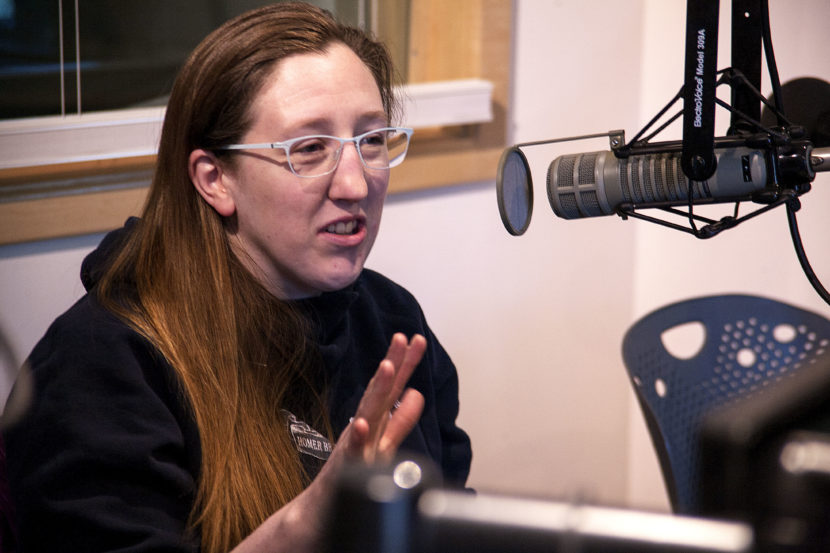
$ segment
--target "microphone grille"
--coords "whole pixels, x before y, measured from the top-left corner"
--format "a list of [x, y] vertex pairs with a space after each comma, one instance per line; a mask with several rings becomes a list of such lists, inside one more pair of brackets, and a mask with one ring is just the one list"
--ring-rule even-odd
[[668, 193], [664, 184], [667, 184], [664, 178], [663, 169], [663, 164], [659, 163], [655, 163], [653, 167], [653, 179], [655, 186], [657, 195], [660, 197], [668, 197]]
[[604, 152], [592, 152], [581, 154], [563, 155], [555, 160], [549, 169], [547, 177], [547, 189], [550, 202], [556, 215], [566, 219], [605, 215], [607, 214], [602, 208], [597, 191], [597, 180], [596, 171], [598, 157]]
[[559, 215], [568, 218], [573, 218], [578, 217], [579, 212], [575, 193], [558, 193], [559, 203], [559, 209], [562, 214], [568, 214], [566, 215]]
[[620, 170], [618, 165], [618, 176], [620, 184], [620, 188], [624, 202], [630, 204], [633, 200], [631, 192], [631, 188], [629, 180], [627, 171]]
[[573, 155], [574, 156], [563, 156], [557, 170], [557, 180], [559, 187], [569, 189], [574, 187], [573, 172], [577, 156]]
[[593, 190], [586, 190], [581, 192], [581, 197], [583, 204], [583, 206], [587, 213], [594, 215], [600, 215], [604, 214], [600, 208], [597, 194], [595, 189]]
[[578, 170], [578, 181], [580, 185], [591, 185], [595, 184], [596, 155], [585, 155], [581, 158]]
[[[681, 152], [670, 152], [633, 156], [620, 160], [617, 173], [621, 187], [623, 197], [626, 202], [637, 204], [649, 204], [657, 202], [674, 203], [688, 200], [690, 183], [681, 170]], [[701, 182], [692, 182], [692, 198], [701, 199], [709, 196]]]

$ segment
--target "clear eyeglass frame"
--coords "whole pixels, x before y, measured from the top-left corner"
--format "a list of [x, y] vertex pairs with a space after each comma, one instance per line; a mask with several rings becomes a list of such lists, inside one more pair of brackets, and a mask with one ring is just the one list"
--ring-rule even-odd
[[307, 135], [280, 142], [267, 143], [233, 144], [222, 146], [215, 149], [231, 151], [263, 149], [283, 150], [289, 167], [293, 174], [302, 178], [312, 178], [326, 175], [335, 171], [339, 163], [344, 145], [348, 143], [354, 143], [360, 159], [365, 169], [378, 170], [387, 170], [402, 163], [407, 153], [413, 129], [404, 127], [381, 127], [350, 138], [343, 138], [327, 135]]

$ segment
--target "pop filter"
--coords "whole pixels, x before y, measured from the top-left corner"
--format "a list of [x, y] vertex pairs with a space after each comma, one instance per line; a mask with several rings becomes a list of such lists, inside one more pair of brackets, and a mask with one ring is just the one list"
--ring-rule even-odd
[[533, 204], [533, 192], [531, 172], [526, 158], [517, 145], [505, 150], [500, 158], [496, 183], [498, 204], [501, 219], [505, 227], [510, 234], [516, 236], [522, 235], [528, 227], [531, 219]]

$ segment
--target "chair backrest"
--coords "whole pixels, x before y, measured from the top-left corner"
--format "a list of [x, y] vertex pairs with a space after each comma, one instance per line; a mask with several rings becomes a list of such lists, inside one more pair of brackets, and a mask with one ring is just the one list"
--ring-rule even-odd
[[[745, 295], [721, 295], [692, 299], [665, 306], [643, 317], [628, 330], [623, 341], [623, 359], [642, 410], [657, 453], [673, 510], [678, 513], [697, 514], [700, 478], [699, 469], [698, 425], [706, 413], [763, 389], [830, 354], [830, 320], [812, 312], [767, 298]], [[692, 356], [682, 358], [672, 354], [666, 346], [664, 336], [680, 326], [702, 325], [703, 344]]]

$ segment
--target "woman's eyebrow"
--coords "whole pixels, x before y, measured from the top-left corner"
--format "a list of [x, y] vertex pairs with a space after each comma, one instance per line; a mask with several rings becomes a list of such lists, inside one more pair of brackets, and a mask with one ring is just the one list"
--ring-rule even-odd
[[376, 121], [383, 122], [384, 125], [387, 120], [387, 113], [381, 110], [380, 111], [376, 111], [365, 114], [360, 118], [360, 121], [365, 122], [371, 122]]
[[[286, 140], [297, 137], [318, 134], [333, 134], [334, 123], [329, 119], [323, 118], [300, 121], [296, 124], [287, 126], [282, 132], [285, 136], [281, 140]], [[377, 128], [384, 127], [388, 124], [386, 112], [380, 110], [367, 113], [358, 117], [355, 122], [355, 129], [371, 130], [371, 128]], [[361, 131], [355, 130], [355, 132], [363, 132]]]

